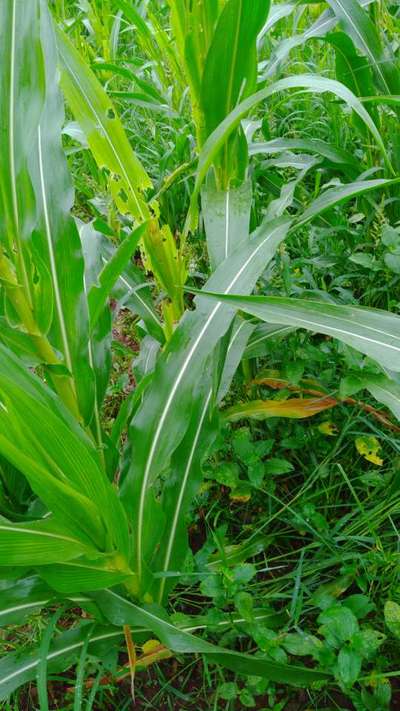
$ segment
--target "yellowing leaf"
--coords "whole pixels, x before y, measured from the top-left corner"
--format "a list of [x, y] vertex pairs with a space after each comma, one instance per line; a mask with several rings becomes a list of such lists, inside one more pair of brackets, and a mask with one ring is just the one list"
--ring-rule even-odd
[[161, 644], [159, 640], [155, 639], [151, 639], [147, 641], [142, 645], [142, 650], [143, 654], [147, 655], [160, 650], [160, 648]]
[[154, 639], [151, 639], [143, 644], [142, 649], [143, 655], [137, 659], [136, 665], [138, 669], [144, 669], [148, 667], [152, 664], [156, 663], [162, 660], [170, 658], [173, 653], [158, 640]]
[[246, 418], [261, 420], [273, 417], [281, 417], [299, 419], [311, 417], [323, 411], [336, 406], [339, 403], [334, 399], [327, 396], [323, 396], [315, 398], [290, 398], [286, 400], [257, 400], [238, 404], [225, 410], [224, 414], [226, 419], [234, 422]]
[[336, 436], [338, 432], [338, 430], [335, 424], [330, 421], [325, 421], [318, 426], [318, 430], [323, 434], [327, 436]]
[[364, 457], [368, 461], [380, 467], [383, 463], [383, 459], [377, 455], [381, 451], [381, 447], [377, 439], [373, 436], [364, 436], [356, 438], [355, 443], [356, 448], [360, 455]]
[[383, 459], [376, 455], [374, 455], [372, 454], [365, 457], [367, 460], [377, 465], [378, 466], [382, 466], [383, 464]]
[[231, 501], [238, 503], [246, 503], [250, 500], [251, 496], [251, 490], [247, 485], [239, 486], [231, 491], [229, 497]]
[[385, 622], [388, 628], [394, 636], [398, 639], [400, 639], [400, 607], [395, 601], [388, 600], [385, 604], [384, 610], [384, 614]]
[[174, 320], [178, 320], [183, 310], [183, 287], [185, 283], [187, 275], [185, 259], [177, 245], [174, 235], [168, 225], [164, 225], [161, 229], [154, 219], [149, 225], [148, 229], [144, 235], [143, 240], [145, 251], [145, 259], [147, 267], [154, 273], [160, 285], [168, 294], [175, 308]]

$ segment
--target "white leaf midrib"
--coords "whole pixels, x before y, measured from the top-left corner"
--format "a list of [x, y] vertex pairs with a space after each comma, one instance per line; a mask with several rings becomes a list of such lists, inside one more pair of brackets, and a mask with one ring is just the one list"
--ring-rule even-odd
[[15, 231], [14, 240], [15, 240], [22, 272], [22, 278], [28, 302], [31, 304], [31, 294], [28, 276], [25, 262], [21, 246], [20, 231], [19, 208], [17, 190], [17, 181], [15, 159], [15, 77], [16, 51], [16, 0], [12, 0], [11, 31], [10, 64], [10, 88], [8, 112], [9, 128], [8, 134], [9, 138], [9, 155], [12, 207]]
[[[152, 442], [144, 471], [139, 499], [137, 522], [137, 566], [138, 576], [141, 577], [142, 563], [142, 549], [143, 525], [145, 498], [148, 486], [151, 469], [158, 444], [162, 431], [170, 409], [181, 382], [204, 335], [207, 331], [214, 318], [222, 306], [220, 301], [212, 310], [191, 347], [171, 389], [163, 411], [159, 419], [158, 424]], [[240, 277], [248, 266], [265, 244], [268, 241], [283, 227], [279, 225], [262, 240], [240, 268], [226, 289], [224, 294], [228, 294], [232, 289]]]
[[[73, 365], [66, 325], [62, 301], [52, 235], [48, 205], [44, 169], [42, 147], [42, 138], [41, 127], [39, 123], [37, 135], [38, 156], [40, 184], [45, 230], [49, 256], [56, 306], [63, 347], [64, 355], [67, 367], [72, 376], [73, 373]], [[73, 385], [75, 390], [75, 383], [72, 378]]]
[[16, 183], [15, 152], [15, 147], [14, 143], [15, 139], [15, 65], [16, 43], [16, 0], [13, 0], [12, 5], [11, 49], [10, 54], [10, 86], [9, 109], [9, 152], [12, 196], [14, 219], [17, 232], [19, 231], [19, 216]]
[[229, 255], [229, 246], [230, 238], [229, 240], [230, 234], [229, 236], [230, 230], [230, 192], [229, 188], [226, 192], [225, 201], [225, 260]]
[[12, 614], [14, 612], [39, 606], [42, 607], [49, 603], [51, 598], [47, 598], [47, 599], [23, 604], [8, 608], [0, 610], [0, 617], [6, 615]]
[[84, 547], [79, 541], [68, 536], [63, 535], [52, 532], [44, 531], [33, 529], [26, 528], [16, 527], [9, 525], [0, 525], [0, 530], [5, 531], [11, 531], [17, 533], [28, 533], [28, 534], [40, 536], [74, 543], [79, 545], [83, 548]]
[[[12, 679], [38, 666], [41, 660], [38, 659], [31, 662], [25, 666], [0, 679], [0, 686], [6, 684]], [[83, 646], [84, 642], [80, 641], [50, 653], [46, 655], [46, 660], [49, 661], [81, 647]], [[97, 636], [90, 639], [90, 643], [100, 641], [114, 637], [123, 635], [123, 630]]]
[[[167, 547], [163, 564], [162, 571], [167, 571], [169, 566], [170, 561], [180, 514], [187, 483], [201, 432], [212, 394], [212, 387], [208, 392], [200, 418], [198, 422], [196, 431], [189, 454], [186, 465], [177, 502], [174, 513], [172, 524], [169, 530], [169, 535]], [[163, 578], [160, 585], [159, 602], [161, 602], [163, 595], [166, 582], [166, 578]]]
[[[329, 325], [326, 326], [320, 322], [316, 322], [308, 318], [303, 318], [297, 315], [291, 316], [283, 315], [282, 319], [290, 320], [290, 323], [298, 322], [302, 324], [305, 324], [316, 327], [317, 332], [321, 327], [334, 332], [341, 333], [350, 337], [362, 340], [382, 346], [400, 352], [400, 345], [398, 346], [361, 335], [350, 330], [346, 330]], [[375, 333], [379, 333], [389, 338], [394, 339], [400, 342], [400, 338], [399, 337], [376, 328], [362, 324], [362, 327]], [[329, 318], [340, 320], [340, 321], [354, 325], [352, 321], [343, 317], [330, 315]]]

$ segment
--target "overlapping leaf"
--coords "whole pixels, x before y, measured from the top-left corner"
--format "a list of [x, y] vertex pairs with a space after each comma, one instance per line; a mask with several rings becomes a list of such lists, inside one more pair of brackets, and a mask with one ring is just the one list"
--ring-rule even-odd
[[186, 526], [186, 515], [189, 507], [202, 481], [201, 463], [209, 446], [217, 431], [217, 426], [212, 417], [214, 404], [212, 400], [213, 390], [211, 377], [205, 377], [202, 382], [200, 390], [195, 399], [188, 428], [183, 440], [172, 456], [170, 472], [163, 488], [162, 507], [168, 525], [161, 539], [155, 556], [151, 563], [151, 567], [160, 576], [156, 582], [154, 596], [160, 603], [165, 600], [165, 596], [177, 579], [173, 580], [166, 578], [171, 571], [180, 571], [185, 561], [188, 550]]
[[[132, 464], [122, 488], [125, 503], [134, 523], [135, 569], [142, 577], [144, 561], [152, 556], [159, 532], [154, 525], [155, 520], [146, 506], [154, 506], [154, 497], [151, 487], [162, 470], [166, 467], [173, 452], [182, 440], [188, 426], [194, 391], [203, 370], [205, 361], [228, 328], [233, 316], [232, 308], [210, 308], [206, 302], [199, 298], [196, 312], [186, 313], [159, 360], [150, 385], [145, 394], [144, 400], [133, 419], [129, 431], [132, 453]], [[273, 256], [277, 246], [286, 234], [290, 223], [286, 220], [281, 220], [274, 224], [262, 227], [245, 248], [237, 251], [220, 266], [208, 282], [208, 288], [217, 285], [227, 293], [237, 290], [248, 292], [252, 290], [260, 273]]]
[[[218, 20], [205, 62], [201, 83], [201, 105], [204, 117], [206, 137], [210, 135], [240, 101], [250, 95], [255, 89], [257, 74], [256, 40], [266, 20], [269, 10], [269, 0], [227, 0]], [[235, 178], [243, 179], [247, 163], [247, 145], [243, 133], [240, 129], [238, 134], [227, 142], [221, 160], [222, 174], [220, 178], [223, 188], [227, 189], [231, 180]], [[225, 67], [225, 71], [221, 72], [221, 67]]]
[[381, 365], [397, 372], [400, 371], [400, 316], [382, 310], [334, 304], [303, 299], [258, 296], [246, 297], [206, 293], [209, 298], [230, 304], [270, 324], [286, 325], [324, 334], [338, 339], [376, 360]]
[[[48, 377], [73, 412], [87, 422], [91, 419], [94, 400], [94, 383], [88, 357], [88, 319], [83, 283], [83, 261], [78, 233], [70, 213], [73, 200], [71, 184], [61, 146], [61, 128], [63, 121], [63, 109], [54, 72], [55, 46], [46, 6], [37, 0], [29, 4], [29, 10], [21, 0], [6, 0], [1, 7], [2, 49], [4, 53], [1, 63], [4, 73], [1, 83], [2, 105], [1, 134], [3, 142], [1, 180], [3, 259], [3, 285], [5, 295], [5, 316], [11, 326], [21, 328], [22, 334], [13, 339], [10, 330], [7, 342], [19, 352], [27, 352], [22, 341], [27, 331], [31, 335], [32, 350], [36, 352], [36, 360], [49, 366]], [[22, 104], [29, 113], [28, 126], [24, 111], [17, 110]], [[47, 48], [43, 56], [40, 52], [40, 42]], [[4, 271], [9, 263], [9, 277]]]
[[146, 221], [150, 216], [149, 210], [143, 196], [143, 191], [152, 185], [150, 179], [132, 150], [115, 108], [92, 71], [85, 63], [66, 35], [58, 29], [57, 37], [62, 70], [62, 87], [69, 105], [86, 136], [90, 147], [100, 167], [105, 167], [110, 171], [111, 189], [117, 204], [122, 213], [130, 212], [137, 220]]
[[250, 214], [252, 199], [251, 183], [247, 181], [237, 188], [229, 188], [224, 191], [220, 191], [212, 183], [204, 187], [202, 191], [202, 212], [205, 223], [207, 242], [211, 265], [214, 269], [237, 249], [244, 245], [248, 239], [249, 233]]
[[367, 13], [357, 0], [327, 0], [333, 11], [356, 45], [368, 59], [377, 79], [378, 84], [386, 94], [394, 94], [400, 92], [400, 84], [399, 73], [389, 46], [383, 46], [378, 30]]
[[[99, 627], [91, 633], [93, 624], [85, 622], [76, 628], [61, 635], [52, 645], [46, 655], [46, 661], [48, 672], [61, 672], [76, 662], [77, 658], [86, 641], [88, 634], [91, 634], [88, 649], [89, 653], [102, 658], [110, 649], [114, 645], [119, 645], [123, 636], [123, 630], [111, 626], [103, 628]], [[4, 700], [18, 687], [35, 678], [42, 656], [39, 649], [34, 649], [26, 652], [22, 655], [18, 652], [9, 654], [0, 661], [0, 698]]]
[[3, 455], [25, 474], [34, 490], [54, 513], [66, 531], [71, 531], [86, 546], [98, 551], [117, 551], [127, 558], [129, 549], [127, 523], [116, 493], [101, 467], [98, 452], [92, 442], [57, 398], [40, 380], [27, 370], [4, 347], [0, 347], [0, 448]]
[[115, 591], [107, 590], [93, 595], [93, 599], [109, 620], [116, 625], [128, 624], [148, 628], [171, 650], [182, 653], [200, 653], [205, 655], [210, 662], [220, 664], [238, 673], [260, 676], [275, 681], [300, 685], [312, 681], [325, 680], [330, 677], [322, 671], [276, 663], [266, 658], [252, 656], [217, 646], [174, 626], [160, 607], [155, 606], [141, 607], [125, 599]]
[[277, 93], [291, 89], [299, 89], [317, 94], [330, 93], [343, 101], [359, 116], [371, 133], [380, 149], [385, 160], [393, 172], [383, 139], [370, 116], [360, 101], [349, 89], [339, 82], [318, 75], [304, 74], [282, 79], [262, 89], [240, 103], [219, 125], [208, 138], [200, 154], [195, 186], [191, 199], [191, 203], [186, 225], [187, 230], [194, 228], [198, 195], [205, 178], [210, 167], [232, 133], [251, 109], [269, 97]]

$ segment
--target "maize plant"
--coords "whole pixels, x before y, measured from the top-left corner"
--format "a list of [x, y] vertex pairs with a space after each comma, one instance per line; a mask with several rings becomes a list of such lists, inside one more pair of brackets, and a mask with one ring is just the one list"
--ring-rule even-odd
[[[372, 359], [380, 371], [365, 380], [365, 387], [398, 418], [400, 414], [400, 317], [391, 312], [282, 295], [253, 295], [259, 280], [287, 238], [338, 205], [369, 193], [396, 197], [398, 188], [396, 144], [387, 147], [381, 135], [377, 105], [389, 103], [398, 116], [399, 76], [390, 53], [364, 8], [365, 2], [329, 0], [307, 33], [289, 37], [260, 63], [259, 49], [280, 16], [294, 8], [261, 0], [170, 0], [167, 28], [149, 8], [148, 13], [123, 0], [115, 4], [153, 68], [161, 93], [172, 84], [171, 105], [178, 111], [185, 86], [194, 128], [194, 177], [185, 227], [178, 235], [165, 220], [150, 177], [133, 148], [112, 101], [68, 24], [56, 21], [46, 0], [2, 0], [0, 7], [0, 467], [2, 484], [0, 530], [0, 622], [22, 624], [30, 613], [55, 604], [87, 611], [78, 626], [52, 639], [50, 629], [41, 647], [7, 655], [0, 662], [0, 697], [5, 700], [19, 685], [71, 667], [85, 654], [101, 659], [110, 648], [155, 638], [172, 654], [199, 654], [233, 671], [296, 685], [329, 680], [326, 670], [280, 663], [213, 644], [196, 632], [198, 624], [179, 626], [168, 617], [168, 600], [180, 579], [188, 551], [187, 512], [202, 483], [202, 463], [219, 430], [220, 410], [236, 369], [256, 345], [301, 328], [337, 339]], [[318, 140], [285, 138], [257, 144], [248, 131], [252, 114], [268, 114], [271, 99], [290, 96], [293, 90], [311, 96], [332, 96], [354, 128], [368, 142], [381, 170], [379, 177], [370, 174], [346, 151]], [[111, 240], [95, 223], [76, 218], [72, 180], [62, 143], [66, 103], [106, 184], [119, 228]], [[107, 432], [103, 425], [102, 409], [111, 374], [112, 300], [131, 310], [140, 322], [142, 374]], [[260, 152], [294, 165], [298, 149], [307, 155], [296, 178], [283, 184], [262, 215], [254, 213], [251, 159]], [[281, 75], [292, 48], [305, 44], [312, 35], [332, 42], [338, 54], [338, 81], [315, 73]], [[344, 179], [323, 189], [305, 205], [296, 199], [298, 185], [323, 161]], [[199, 220], [205, 227], [209, 267], [203, 285], [188, 279], [188, 242], [197, 240]], [[356, 86], [340, 62], [351, 62], [357, 48], [362, 54], [364, 86]]]

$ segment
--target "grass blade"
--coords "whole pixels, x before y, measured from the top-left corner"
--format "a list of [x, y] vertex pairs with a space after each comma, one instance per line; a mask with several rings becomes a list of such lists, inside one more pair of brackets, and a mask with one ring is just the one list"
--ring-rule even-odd
[[39, 652], [40, 657], [36, 675], [39, 701], [40, 711], [49, 711], [47, 685], [48, 681], [47, 668], [47, 661], [51, 639], [54, 633], [58, 621], [63, 611], [61, 608], [54, 613], [43, 634]]
[[77, 667], [73, 711], [82, 711], [82, 705], [84, 686], [85, 665], [87, 658], [89, 644], [93, 631], [93, 627], [89, 627], [81, 650]]

